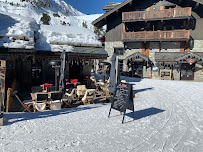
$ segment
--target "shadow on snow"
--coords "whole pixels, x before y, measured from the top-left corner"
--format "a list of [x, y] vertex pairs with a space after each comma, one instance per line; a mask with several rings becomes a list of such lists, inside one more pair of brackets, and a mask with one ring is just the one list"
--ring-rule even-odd
[[[146, 117], [154, 115], [165, 111], [165, 110], [160, 109], [152, 107], [147, 109], [136, 111], [135, 112], [135, 120], [136, 120]], [[133, 112], [129, 112], [131, 113], [127, 113], [126, 116], [133, 118]]]
[[49, 110], [41, 112], [29, 113], [25, 112], [19, 113], [5, 113], [4, 116], [5, 117], [7, 121], [6, 120], [5, 125], [10, 125], [17, 122], [29, 120], [36, 119], [45, 118], [54, 116], [67, 114], [80, 111], [92, 109], [100, 107], [98, 106], [96, 107], [84, 107], [70, 108], [66, 108], [58, 110]]
[[133, 90], [133, 93], [136, 94], [136, 93], [145, 91], [149, 90], [153, 90], [153, 88], [147, 88], [143, 89]]

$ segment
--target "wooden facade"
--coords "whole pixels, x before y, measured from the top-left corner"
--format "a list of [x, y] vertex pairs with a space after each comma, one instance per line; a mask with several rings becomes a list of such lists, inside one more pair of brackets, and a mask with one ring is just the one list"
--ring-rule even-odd
[[146, 20], [152, 20], [163, 19], [161, 20], [169, 19], [182, 18], [186, 17], [187, 18], [191, 17], [191, 12], [192, 8], [191, 7], [188, 7], [184, 8], [177, 8], [171, 9], [159, 10], [143, 11], [124, 12], [122, 12], [122, 21], [125, 22], [139, 21]]
[[[110, 55], [114, 47], [119, 44], [117, 47], [124, 47], [126, 51], [124, 55], [119, 57], [124, 60], [130, 55], [136, 53], [134, 52], [139, 52], [149, 57], [150, 60], [156, 65], [158, 61], [156, 61], [156, 56], [155, 52], [172, 52], [170, 53], [177, 52], [177, 54], [191, 52], [203, 52], [203, 34], [202, 30], [203, 22], [203, 1], [189, 0], [183, 1], [175, 0], [154, 0], [150, 1], [144, 0], [127, 0], [117, 6], [93, 22], [94, 26], [100, 27], [107, 24], [106, 43], [106, 50]], [[178, 75], [176, 79], [186, 79], [190, 80], [192, 79], [196, 80], [200, 78], [203, 82], [203, 76], [200, 75], [200, 72], [202, 61], [196, 60], [198, 61], [193, 63], [192, 62], [193, 66], [186, 66], [182, 64], [189, 64], [186, 62], [172, 62], [169, 60], [165, 60], [163, 64], [158, 69], [169, 68], [174, 72], [173, 69], [178, 66], [181, 69], [177, 70], [178, 74], [171, 74], [174, 75]], [[146, 65], [145, 69], [149, 73], [145, 75], [143, 72], [143, 77], [148, 77], [152, 74], [158, 72], [149, 69]], [[181, 78], [185, 70], [190, 72], [186, 72], [185, 78]], [[129, 69], [134, 70], [131, 68], [127, 68], [123, 70], [129, 71]], [[141, 65], [137, 62], [136, 64]], [[142, 64], [144, 70], [144, 63], [143, 65]], [[190, 59], [194, 58], [188, 57]], [[183, 72], [178, 72], [179, 70]], [[159, 74], [156, 75], [159, 77]]]
[[125, 41], [159, 41], [163, 40], [168, 41], [172, 41], [183, 40], [181, 41], [189, 40], [190, 36], [190, 30], [172, 30], [168, 31], [150, 31], [134, 32], [123, 32], [122, 35], [122, 40]]

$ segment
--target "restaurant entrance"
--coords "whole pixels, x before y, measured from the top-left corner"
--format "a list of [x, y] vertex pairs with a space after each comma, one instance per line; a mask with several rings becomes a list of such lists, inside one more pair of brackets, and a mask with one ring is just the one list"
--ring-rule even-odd
[[72, 63], [69, 64], [69, 79], [78, 79], [81, 83], [82, 77], [83, 66], [82, 63], [76, 60], [73, 60]]
[[133, 76], [133, 77], [137, 77], [142, 78], [143, 76], [143, 69], [144, 61], [140, 62], [133, 62], [132, 67], [133, 67], [132, 69], [133, 71], [132, 70]]

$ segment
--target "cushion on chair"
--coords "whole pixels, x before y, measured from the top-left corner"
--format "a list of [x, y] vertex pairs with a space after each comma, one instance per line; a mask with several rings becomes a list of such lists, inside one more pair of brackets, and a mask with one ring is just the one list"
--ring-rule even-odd
[[50, 108], [52, 110], [56, 110], [61, 109], [61, 104], [60, 100], [54, 100], [56, 101], [51, 101]]
[[74, 83], [78, 82], [78, 79], [70, 79], [71, 84], [72, 83]]
[[35, 107], [37, 110], [38, 111], [42, 111], [46, 110], [46, 103], [35, 103]]

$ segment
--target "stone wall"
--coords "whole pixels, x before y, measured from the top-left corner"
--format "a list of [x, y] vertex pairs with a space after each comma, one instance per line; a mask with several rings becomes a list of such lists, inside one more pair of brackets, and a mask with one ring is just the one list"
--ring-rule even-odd
[[194, 80], [197, 81], [203, 81], [203, 74], [201, 73], [202, 69], [202, 66], [198, 64], [196, 64], [195, 67]]
[[[111, 56], [112, 56], [114, 52], [114, 48], [117, 47], [124, 47], [124, 45], [122, 41], [116, 41], [112, 42], [105, 42], [105, 51], [107, 52], [109, 57], [107, 59], [108, 62], [110, 62]], [[122, 56], [118, 57], [121, 58], [122, 58]]]
[[[150, 42], [150, 46], [149, 57], [151, 61], [155, 64], [155, 52], [180, 52], [180, 42], [161, 42], [163, 43], [155, 42]], [[127, 45], [127, 48], [129, 48], [125, 50], [124, 55], [121, 55], [120, 54], [119, 59], [124, 59], [127, 57], [137, 52], [140, 52], [141, 54], [142, 43], [140, 42], [135, 42]], [[122, 41], [118, 41], [114, 42], [105, 42], [105, 49], [107, 52], [109, 56], [107, 59], [108, 62], [110, 62], [110, 59], [114, 51], [114, 47], [124, 47], [124, 45]], [[195, 40], [191, 42], [190, 51], [193, 52], [203, 52], [203, 40]], [[159, 71], [154, 71], [150, 69], [152, 68], [146, 68], [144, 65], [143, 70], [143, 77], [150, 77], [154, 79], [159, 79]], [[202, 66], [201, 66], [197, 64], [196, 65], [194, 76], [194, 81], [203, 81], [203, 75], [201, 74]], [[180, 80], [180, 70], [173, 69], [173, 79], [176, 80]], [[124, 60], [123, 71], [128, 71], [127, 62]]]
[[203, 52], [203, 40], [193, 40], [195, 41], [191, 41], [190, 48], [191, 52]]

